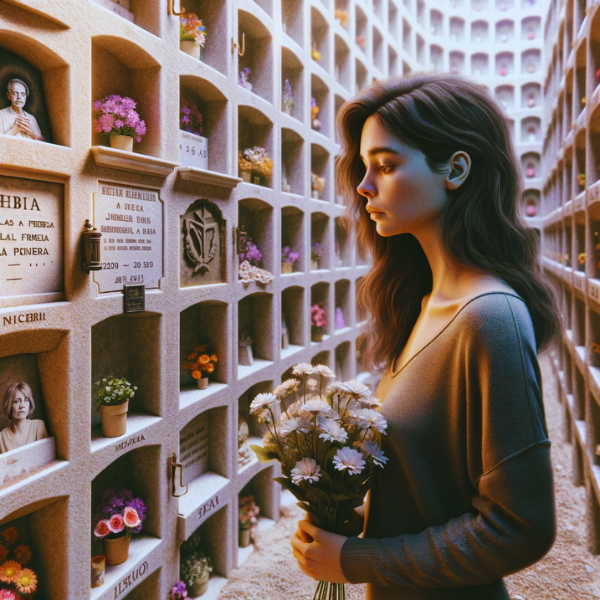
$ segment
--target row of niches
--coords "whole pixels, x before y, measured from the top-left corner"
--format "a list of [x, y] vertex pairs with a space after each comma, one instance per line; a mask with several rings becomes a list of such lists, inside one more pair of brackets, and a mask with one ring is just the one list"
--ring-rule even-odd
[[[310, 306], [305, 288], [291, 285], [276, 300], [272, 294], [257, 292], [243, 298], [234, 306], [214, 301], [201, 302], [182, 311], [180, 315], [180, 354], [178, 358], [180, 377], [179, 409], [194, 406], [216, 393], [224, 392], [228, 385], [309, 347], [315, 348], [314, 364], [331, 364], [330, 351], [319, 351], [319, 344], [333, 336], [347, 334], [365, 315], [354, 313], [352, 283], [342, 279], [332, 286], [326, 282], [320, 282], [310, 287]], [[65, 419], [64, 410], [68, 377], [64, 366], [55, 365], [62, 359], [66, 365], [67, 340], [64, 331], [47, 330], [33, 331], [14, 335], [6, 342], [18, 352], [0, 359], [0, 387], [4, 401], [0, 418], [0, 462], [2, 476], [0, 486], [8, 485], [25, 472], [33, 473], [65, 455], [69, 418]], [[165, 361], [160, 350], [165, 321], [159, 313], [110, 316], [91, 327], [90, 437], [92, 454], [114, 448], [120, 451], [119, 438], [134, 436], [161, 420], [161, 364]], [[351, 361], [351, 342], [343, 339], [335, 347], [335, 362], [338, 375], [348, 380], [354, 369], [362, 371], [360, 364]], [[237, 359], [236, 368], [230, 363]]]
[[[227, 282], [226, 269], [231, 251], [237, 253], [237, 268], [233, 274], [246, 285], [254, 281], [263, 285], [271, 282], [275, 276], [326, 270], [341, 269], [368, 264], [359, 256], [354, 256], [352, 237], [344, 217], [331, 217], [319, 211], [311, 212], [309, 216], [296, 206], [283, 206], [279, 215], [281, 248], [275, 246], [275, 209], [267, 202], [254, 198], [246, 198], [238, 201], [238, 221], [236, 246], [230, 250], [227, 241], [227, 226], [218, 207], [208, 200], [200, 200], [193, 203], [181, 217], [180, 266], [180, 286], [184, 288]], [[305, 244], [307, 228], [309, 229], [310, 247]]]
[[[544, 187], [545, 210], [549, 213], [566, 204], [578, 196], [584, 194], [587, 188], [591, 192], [590, 201], [598, 200], [598, 182], [600, 178], [600, 137], [594, 132], [591, 137], [590, 142], [586, 147], [586, 139], [585, 130], [580, 130], [574, 138], [574, 144], [565, 151], [564, 156], [552, 169], [552, 174]], [[600, 126], [600, 110], [596, 110], [591, 121], [594, 127]]]
[[[518, 39], [522, 42], [527, 42], [541, 38], [541, 16], [528, 16], [517, 22], [517, 27], [515, 33], [515, 21], [511, 19], [503, 19], [492, 23], [482, 20], [471, 21], [470, 28], [471, 35], [469, 40], [473, 43], [504, 43]], [[467, 29], [465, 20], [459, 17], [449, 17], [449, 41], [462, 42], [467, 41], [466, 33]], [[445, 37], [446, 33], [445, 24], [445, 16], [438, 10], [432, 9], [430, 13], [430, 32], [437, 37]], [[493, 40], [489, 37], [489, 29], [493, 24], [495, 31], [495, 36]]]
[[[493, 56], [493, 61], [488, 53], [474, 53], [469, 57], [463, 52], [456, 50], [448, 52], [451, 73], [467, 73], [467, 67], [469, 73], [477, 77], [485, 77], [489, 76], [508, 77], [518, 75], [529, 75], [541, 73], [541, 51], [537, 49], [529, 49], [522, 52], [516, 61], [513, 52], [501, 52]], [[436, 70], [442, 70], [445, 52], [441, 47], [432, 45], [430, 49], [431, 62]], [[419, 58], [419, 54], [424, 52], [424, 46], [423, 49], [417, 49], [417, 60], [423, 64], [423, 57]]]
[[[180, 580], [186, 581], [189, 599], [199, 597], [208, 589], [217, 592], [225, 583], [231, 564], [230, 553], [237, 552], [235, 561], [239, 567], [253, 550], [249, 543], [259, 531], [275, 523], [277, 511], [273, 466], [251, 464], [234, 483], [221, 475], [224, 463], [232, 463], [226, 455], [229, 448], [233, 448], [237, 456], [237, 445], [222, 427], [223, 415], [214, 409], [193, 421], [194, 430], [184, 430], [188, 441], [181, 444], [199, 459], [182, 471], [188, 492], [179, 499], [177, 550], [179, 557]], [[161, 456], [160, 445], [131, 449], [98, 473], [91, 483], [91, 501], [89, 507], [78, 507], [89, 514], [90, 541], [88, 555], [89, 574], [87, 578], [90, 600], [107, 600], [115, 597], [140, 598], [140, 591], [147, 591], [146, 597], [157, 598], [157, 580], [152, 575], [160, 566], [158, 550], [164, 528], [163, 488], [172, 483], [166, 481], [158, 466]], [[67, 536], [53, 534], [55, 523], [67, 524], [71, 510], [68, 497], [62, 496], [26, 505], [3, 519], [0, 528], [3, 556], [0, 566], [4, 575], [2, 589], [14, 591], [11, 597], [38, 598], [42, 600], [62, 600], [73, 596], [69, 592]], [[217, 492], [205, 499], [207, 485]], [[204, 563], [203, 573], [198, 573], [197, 561]]]

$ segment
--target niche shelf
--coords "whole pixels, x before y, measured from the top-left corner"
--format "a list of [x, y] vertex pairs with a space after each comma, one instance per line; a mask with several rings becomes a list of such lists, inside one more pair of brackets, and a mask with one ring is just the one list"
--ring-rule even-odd
[[[311, 192], [311, 198], [321, 200], [327, 202], [331, 202], [331, 190], [332, 186], [331, 177], [332, 179], [329, 156], [329, 152], [324, 148], [317, 144], [311, 144], [311, 173], [325, 178], [325, 183], [323, 188], [321, 191], [313, 190]], [[315, 192], [317, 193], [317, 197], [315, 197]]]
[[[160, 36], [160, 23], [159, 12], [156, 6], [150, 11], [142, 0], [120, 0], [116, 1], [108, 0], [91, 0], [97, 5], [141, 28], [156, 36]], [[100, 18], [105, 19], [107, 18], [104, 13]]]
[[[247, 446], [254, 445], [262, 446], [262, 441], [264, 436], [268, 431], [266, 425], [260, 422], [256, 416], [250, 413], [250, 404], [257, 395], [261, 393], [271, 393], [275, 386], [273, 380], [259, 382], [251, 387], [238, 398], [238, 418], [245, 421], [249, 430], [249, 437], [247, 441]], [[254, 452], [250, 449], [250, 460], [242, 464], [238, 458], [238, 444], [234, 444], [236, 451], [236, 455], [235, 459], [237, 466], [237, 470], [239, 474], [245, 473], [249, 471], [255, 472], [263, 469], [265, 463], [261, 463], [257, 458]], [[281, 410], [278, 404], [271, 408], [275, 419], [279, 419], [281, 414]]]
[[[228, 342], [231, 337], [231, 332], [228, 322], [228, 307], [226, 303], [214, 300], [207, 300], [188, 307], [180, 313], [180, 387], [179, 408], [183, 409], [204, 401], [210, 397], [226, 389], [228, 382], [227, 377], [231, 353], [231, 349]], [[195, 344], [207, 344], [206, 353], [211, 355], [215, 353], [218, 359], [212, 373], [208, 374], [209, 381], [207, 389], [198, 389], [197, 380], [193, 378], [189, 369], [184, 370], [182, 366], [187, 363]]]
[[358, 5], [355, 5], [355, 43], [357, 48], [366, 56], [367, 42], [367, 18], [365, 14]]
[[[238, 105], [238, 147], [240, 151], [257, 146], [263, 147], [272, 159], [274, 155], [273, 134], [273, 123], [264, 113], [257, 109], [250, 106], [242, 105]], [[267, 178], [261, 175], [261, 185], [272, 188], [273, 174]]]
[[281, 0], [282, 29], [283, 33], [290, 37], [300, 48], [304, 47], [303, 38], [304, 38], [303, 15], [303, 4], [298, 2], [295, 0]]
[[[257, 265], [255, 261], [251, 263], [274, 274], [275, 273], [274, 256], [275, 252], [274, 245], [274, 218], [272, 206], [266, 202], [255, 198], [245, 198], [238, 201], [238, 222], [240, 227], [243, 227], [248, 234], [248, 238], [257, 246], [262, 255]], [[237, 256], [241, 259], [241, 255]]]
[[[322, 270], [330, 268], [329, 259], [330, 250], [329, 229], [329, 218], [325, 213], [317, 212], [311, 213], [311, 256], [314, 247], [319, 248], [322, 253], [318, 261], [318, 265], [314, 265], [311, 257], [311, 270]], [[318, 267], [314, 269], [313, 266]]]
[[351, 266], [352, 247], [351, 247], [349, 234], [347, 230], [347, 222], [343, 216], [335, 217], [335, 242], [334, 246], [335, 264], [336, 268], [343, 268]]
[[347, 90], [351, 91], [351, 73], [350, 50], [341, 36], [335, 34], [335, 80]]
[[[350, 280], [339, 280], [335, 282], [335, 311], [333, 319], [335, 334], [343, 333], [350, 330], [351, 325], [350, 302]], [[338, 327], [338, 312], [340, 309], [343, 320], [343, 327]]]
[[316, 129], [313, 124], [313, 130], [317, 131], [326, 137], [330, 137], [331, 127], [329, 112], [330, 114], [330, 91], [328, 87], [320, 77], [313, 73], [311, 76], [311, 97], [314, 98], [319, 109], [317, 117], [321, 124], [320, 129]]
[[[178, 499], [178, 537], [184, 541], [205, 521], [225, 507], [229, 499], [230, 467], [229, 453], [225, 449], [232, 447], [227, 440], [231, 440], [229, 416], [230, 406], [222, 405], [210, 409], [196, 416], [180, 430], [179, 462], [183, 465], [183, 483], [188, 485], [188, 491]], [[176, 494], [182, 494], [185, 490], [176, 485]]]
[[[322, 281], [311, 286], [311, 306], [319, 304], [326, 310], [326, 331], [323, 335], [323, 341], [326, 341], [332, 335], [328, 332], [333, 332], [333, 319], [334, 315], [331, 313], [329, 297], [330, 295], [330, 283]], [[320, 343], [312, 341], [313, 336], [311, 332], [311, 346]], [[310, 321], [310, 314], [309, 317], [309, 326], [311, 326]]]
[[511, 20], [503, 20], [497, 22], [495, 28], [496, 33], [495, 38], [495, 42], [498, 43], [506, 44], [514, 41], [514, 22]]
[[[136, 498], [141, 498], [146, 506], [146, 517], [142, 525], [142, 532], [131, 538], [128, 559], [122, 564], [106, 567], [104, 585], [91, 589], [91, 600], [107, 600], [115, 596], [114, 587], [131, 573], [138, 568], [136, 581], [132, 576], [131, 587], [137, 586], [156, 568], [160, 565], [160, 554], [156, 552], [161, 544], [159, 537], [160, 525], [160, 498], [162, 490], [160, 472], [154, 467], [161, 462], [160, 446], [147, 446], [142, 448], [137, 448], [118, 458], [96, 476], [91, 483], [91, 530], [96, 525], [94, 521], [103, 492], [107, 489], [118, 485], [130, 490]], [[102, 554], [102, 542], [91, 533], [91, 556]], [[146, 568], [142, 571], [142, 563], [146, 563]]]
[[304, 213], [298, 208], [294, 206], [284, 206], [281, 210], [281, 247], [290, 247], [290, 251], [298, 254], [298, 258], [293, 263], [292, 272], [304, 272], [306, 269], [304, 247]]
[[304, 140], [298, 133], [291, 129], [286, 128], [282, 128], [281, 133], [281, 167], [282, 171], [281, 180], [281, 192], [288, 193], [304, 196], [306, 179], [305, 172], [304, 147]]
[[351, 366], [351, 343], [348, 341], [340, 343], [335, 349], [335, 367], [334, 371], [336, 375], [336, 380], [345, 381], [352, 379]]
[[252, 86], [251, 92], [273, 105], [273, 42], [271, 34], [266, 26], [259, 17], [244, 10], [238, 9], [238, 25], [239, 45], [242, 41], [242, 32], [245, 39], [245, 49], [243, 57], [236, 54], [238, 62], [237, 70], [238, 74], [246, 67], [251, 69], [250, 82]]
[[379, 30], [375, 26], [372, 29], [372, 53], [373, 61], [376, 67], [380, 72], [385, 73], [385, 66], [384, 45], [383, 36]]
[[215, 2], [211, 0], [186, 0], [185, 7], [188, 13], [192, 13], [196, 14], [206, 28], [205, 44], [201, 50], [201, 62], [209, 66], [223, 75], [227, 75], [228, 48], [226, 44], [222, 43], [222, 38], [217, 32], [228, 30], [227, 2]]
[[[92, 357], [92, 384], [110, 376], [124, 377], [133, 385], [138, 386], [134, 398], [130, 399], [126, 434], [117, 438], [107, 438], [102, 435], [100, 427], [100, 417], [96, 411], [92, 411], [91, 447], [93, 452], [110, 447], [125, 437], [138, 432], [160, 420], [160, 363], [161, 315], [147, 313], [142, 313], [110, 317], [92, 326], [91, 335]], [[94, 392], [90, 389], [90, 401]]]
[[305, 295], [303, 286], [290, 286], [282, 291], [281, 303], [282, 317], [287, 325], [288, 337], [288, 348], [281, 348], [281, 359], [285, 358], [297, 352], [305, 347], [305, 324], [307, 317], [305, 314], [304, 299]]
[[326, 71], [330, 73], [330, 35], [329, 26], [326, 20], [321, 13], [315, 6], [311, 6], [310, 12], [311, 18], [311, 50], [315, 50], [320, 54], [320, 58], [312, 57], [314, 62]]
[[[282, 86], [282, 96], [284, 83], [287, 78], [291, 86], [293, 101], [294, 103], [290, 115], [299, 121], [304, 123], [304, 88], [303, 65], [299, 59], [292, 50], [282, 46], [281, 52]], [[284, 107], [282, 102], [281, 109], [283, 111]]]
[[486, 44], [489, 40], [489, 30], [488, 25], [486, 21], [473, 21], [471, 25], [471, 41], [476, 44]]
[[243, 333], [250, 335], [252, 342], [253, 365], [237, 365], [237, 376], [239, 380], [259, 370], [272, 364], [275, 358], [275, 354], [273, 345], [274, 335], [273, 310], [273, 295], [265, 292], [255, 292], [241, 299], [238, 304], [238, 332], [237, 337]]

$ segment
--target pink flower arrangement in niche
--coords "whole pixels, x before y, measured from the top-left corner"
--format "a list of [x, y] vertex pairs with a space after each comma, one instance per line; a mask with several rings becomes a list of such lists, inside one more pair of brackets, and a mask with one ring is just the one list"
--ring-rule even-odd
[[179, 581], [169, 590], [168, 600], [184, 600], [189, 598], [185, 582]]
[[282, 249], [282, 262], [291, 263], [295, 262], [298, 258], [299, 254], [295, 252], [292, 252], [290, 247], [285, 245]]
[[114, 486], [104, 491], [98, 510], [94, 519], [94, 535], [101, 540], [109, 535], [108, 539], [116, 539], [124, 533], [129, 538], [132, 533], [141, 533], [142, 523], [146, 517], [146, 507], [141, 498], [135, 498], [130, 490], [119, 486]]
[[318, 303], [311, 306], [311, 332], [313, 335], [318, 334], [325, 334], [327, 326], [326, 312], [321, 303]]
[[112, 133], [129, 136], [139, 143], [146, 132], [146, 125], [135, 109], [137, 104], [134, 100], [128, 97], [122, 97], [118, 95], [110, 95], [101, 100], [96, 100], [93, 104], [95, 117], [94, 122], [95, 131], [102, 136], [107, 137]]
[[181, 103], [180, 114], [180, 129], [196, 135], [201, 136], [203, 130], [202, 126], [203, 118], [197, 106], [194, 102], [183, 99]]

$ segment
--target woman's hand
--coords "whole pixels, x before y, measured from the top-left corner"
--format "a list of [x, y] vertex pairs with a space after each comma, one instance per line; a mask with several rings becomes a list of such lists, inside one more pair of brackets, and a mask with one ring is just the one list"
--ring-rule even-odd
[[299, 527], [292, 537], [291, 542], [294, 556], [298, 562], [300, 569], [306, 574], [317, 581], [327, 581], [333, 583], [349, 583], [343, 574], [341, 567], [341, 549], [347, 537], [325, 531], [315, 525], [310, 514], [306, 513], [305, 519], [298, 522]]

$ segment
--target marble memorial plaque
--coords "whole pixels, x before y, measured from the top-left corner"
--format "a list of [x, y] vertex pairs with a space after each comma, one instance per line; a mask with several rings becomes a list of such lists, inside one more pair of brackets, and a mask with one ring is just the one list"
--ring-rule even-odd
[[101, 260], [102, 270], [93, 271], [94, 280], [98, 285], [100, 293], [122, 291], [125, 284], [144, 284], [146, 289], [158, 288], [160, 280], [163, 276], [163, 202], [159, 196], [159, 191], [154, 189], [131, 187], [113, 183], [99, 182], [99, 191], [94, 193], [94, 225], [101, 234]]
[[209, 414], [206, 413], [196, 418], [182, 429], [180, 433], [180, 461], [183, 466], [183, 480], [184, 484], [188, 483], [195, 479], [208, 469], [209, 453]]
[[64, 249], [63, 236], [64, 188], [62, 184], [52, 183], [20, 178], [0, 176], [0, 307], [14, 306], [62, 299], [64, 292]]
[[98, 4], [133, 23], [135, 22], [134, 14], [129, 10], [130, 6], [129, 0], [119, 0], [115, 1], [111, 0], [92, 0]]
[[208, 139], [179, 129], [179, 139], [180, 161], [181, 166], [195, 167], [203, 169], [208, 169]]

